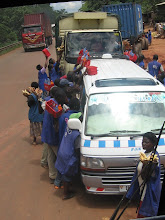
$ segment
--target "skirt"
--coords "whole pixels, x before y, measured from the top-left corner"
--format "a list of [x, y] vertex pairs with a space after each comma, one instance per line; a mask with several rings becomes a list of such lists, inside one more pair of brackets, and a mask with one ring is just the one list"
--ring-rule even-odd
[[42, 126], [42, 122], [30, 122], [30, 136], [35, 137], [41, 136]]

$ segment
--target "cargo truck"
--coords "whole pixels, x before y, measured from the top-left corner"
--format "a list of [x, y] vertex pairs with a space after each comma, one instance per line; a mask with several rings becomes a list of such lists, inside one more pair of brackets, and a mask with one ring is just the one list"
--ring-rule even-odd
[[[107, 5], [103, 6], [102, 11], [115, 14], [118, 15], [121, 23], [121, 31], [122, 39], [124, 40], [131, 39], [135, 44], [137, 48], [135, 48], [136, 52], [138, 49], [148, 49], [148, 39], [144, 37], [143, 31], [143, 25], [142, 12], [141, 5], [134, 3], [122, 3], [120, 4], [115, 4]], [[140, 45], [138, 44], [139, 42], [140, 44]], [[140, 47], [141, 44], [141, 48], [138, 47]]]
[[109, 13], [103, 12], [77, 12], [77, 13], [66, 15], [60, 18], [56, 25], [56, 31], [55, 29], [56, 37], [56, 44], [58, 48], [62, 44], [64, 47], [64, 52], [61, 60], [61, 64], [64, 68], [64, 72], [66, 73], [69, 71], [73, 70], [73, 67], [76, 62], [79, 55], [80, 50], [86, 47], [89, 52], [91, 58], [96, 57], [94, 58], [100, 57], [104, 54], [110, 53], [112, 56], [123, 56], [122, 44], [122, 40], [120, 30], [120, 24], [117, 16]]
[[47, 16], [45, 13], [39, 13], [37, 14], [25, 14], [24, 17], [24, 25], [22, 25], [22, 41], [25, 52], [29, 49], [34, 48], [43, 48], [49, 46], [51, 43], [52, 45], [52, 30], [49, 18]]

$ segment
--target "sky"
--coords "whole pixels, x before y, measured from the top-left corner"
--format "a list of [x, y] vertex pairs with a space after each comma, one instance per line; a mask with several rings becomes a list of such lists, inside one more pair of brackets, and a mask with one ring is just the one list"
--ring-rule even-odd
[[50, 4], [50, 6], [52, 6], [54, 10], [59, 10], [64, 9], [69, 13], [77, 12], [81, 7], [82, 5], [81, 1], [71, 1], [67, 2], [53, 3]]

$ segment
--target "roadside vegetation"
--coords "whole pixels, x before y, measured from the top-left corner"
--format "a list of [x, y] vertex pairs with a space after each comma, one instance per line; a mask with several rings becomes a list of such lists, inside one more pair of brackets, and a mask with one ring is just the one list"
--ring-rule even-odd
[[[22, 46], [22, 42], [19, 43], [19, 42], [13, 42], [12, 44], [17, 43], [17, 44], [10, 47], [6, 47], [5, 49], [3, 49], [4, 47], [2, 47], [0, 48], [0, 56], [7, 53], [17, 48], [18, 48]], [[8, 45], [5, 45], [8, 46]], [[10, 45], [10, 44], [9, 44]], [[3, 50], [2, 50], [3, 49]]]

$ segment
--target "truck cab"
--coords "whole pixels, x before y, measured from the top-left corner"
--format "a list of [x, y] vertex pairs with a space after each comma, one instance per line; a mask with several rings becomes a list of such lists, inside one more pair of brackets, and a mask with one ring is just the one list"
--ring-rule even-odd
[[[81, 172], [82, 180], [88, 193], [99, 194], [109, 194], [118, 195], [125, 193], [129, 186], [137, 164], [139, 160], [139, 153], [143, 152], [142, 145], [142, 137], [144, 133], [151, 131], [158, 136], [160, 130], [164, 121], [165, 115], [165, 87], [157, 80], [144, 70], [130, 60], [120, 59], [116, 58], [106, 59], [92, 59], [90, 65], [91, 66], [97, 67], [97, 75], [84, 75], [84, 86], [82, 96], [81, 105], [84, 113], [83, 118], [81, 138], [80, 158]], [[165, 130], [163, 130], [157, 150], [160, 156], [161, 170], [161, 180], [165, 170]], [[83, 71], [86, 71], [85, 66]]]
[[61, 61], [61, 65], [64, 69], [64, 71], [67, 75], [68, 71], [73, 71], [74, 64], [76, 64], [79, 54], [80, 50], [86, 48], [89, 52], [91, 57], [95, 58], [102, 57], [102, 55], [106, 53], [110, 53], [115, 56], [119, 56], [123, 54], [122, 42], [121, 37], [120, 28], [120, 24], [117, 16], [106, 12], [78, 12], [76, 13], [67, 15], [61, 18], [56, 26], [57, 42], [56, 41], [57, 46], [61, 46], [58, 43], [58, 39], [60, 38], [62, 43], [61, 43], [64, 47], [64, 52]]
[[40, 24], [35, 24], [37, 25], [26, 25], [22, 26], [22, 38], [23, 46], [26, 52], [26, 50], [32, 48], [36, 48], [40, 47], [42, 48], [46, 46], [45, 41], [44, 35], [43, 28]]
[[49, 18], [47, 16], [45, 13], [37, 13], [35, 14], [25, 14], [24, 17], [24, 23], [22, 26], [22, 41], [25, 52], [29, 49], [36, 48], [42, 48], [47, 47], [47, 46], [52, 44], [52, 30]]

